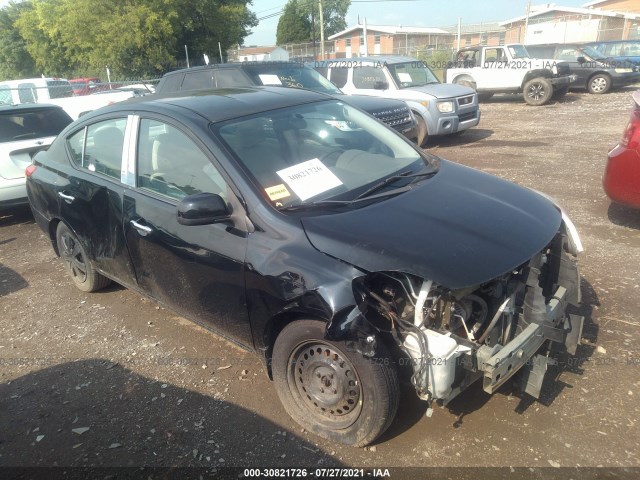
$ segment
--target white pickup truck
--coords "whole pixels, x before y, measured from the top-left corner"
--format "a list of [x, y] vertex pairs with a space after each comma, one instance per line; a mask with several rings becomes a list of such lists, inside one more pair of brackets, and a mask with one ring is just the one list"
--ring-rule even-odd
[[570, 75], [570, 68], [568, 63], [550, 59], [534, 59], [530, 57], [525, 47], [519, 44], [511, 44], [502, 46], [479, 46], [462, 49], [457, 53], [456, 62], [446, 70], [446, 82], [472, 87], [478, 92], [480, 100], [486, 100], [496, 93], [521, 93], [526, 104], [537, 106], [546, 104], [553, 98], [558, 99], [566, 94], [571, 83], [576, 81], [576, 75]]
[[0, 105], [4, 104], [15, 105], [29, 103], [44, 103], [57, 105], [63, 108], [71, 118], [75, 120], [84, 114], [88, 112], [135, 96], [135, 92], [118, 90], [101, 92], [98, 94], [78, 96], [73, 96], [73, 89], [71, 85], [66, 79], [50, 78], [31, 78], [33, 79], [14, 80], [0, 82]]

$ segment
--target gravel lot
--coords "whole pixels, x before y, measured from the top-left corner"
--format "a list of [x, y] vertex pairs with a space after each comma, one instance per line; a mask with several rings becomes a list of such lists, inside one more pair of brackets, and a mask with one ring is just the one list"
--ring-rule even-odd
[[601, 96], [572, 93], [563, 102], [531, 108], [514, 96], [497, 97], [482, 105], [483, 117], [479, 126], [454, 139], [433, 140], [428, 151], [545, 192], [559, 200], [577, 225], [586, 250], [581, 259], [585, 330], [576, 358], [564, 358], [549, 372], [541, 401], [518, 396], [508, 386], [492, 397], [484, 393], [478, 383], [445, 408], [436, 407], [431, 418], [425, 417], [425, 406], [408, 391], [394, 425], [375, 446], [364, 449], [337, 446], [303, 431], [285, 413], [259, 359], [135, 293], [115, 285], [94, 295], [78, 291], [66, 276], [49, 243], [26, 209], [15, 210], [0, 218], [0, 466], [323, 466], [340, 465], [364, 467], [419, 466], [591, 466], [640, 467], [640, 318], [640, 213], [611, 205], [602, 191], [600, 181], [608, 149], [618, 141], [628, 118], [631, 88]]

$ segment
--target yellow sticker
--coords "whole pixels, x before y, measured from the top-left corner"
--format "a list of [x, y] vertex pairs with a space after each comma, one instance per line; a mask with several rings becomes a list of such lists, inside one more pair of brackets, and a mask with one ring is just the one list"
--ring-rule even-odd
[[265, 190], [270, 199], [273, 201], [287, 197], [291, 195], [284, 184], [280, 184], [272, 187], [266, 188]]

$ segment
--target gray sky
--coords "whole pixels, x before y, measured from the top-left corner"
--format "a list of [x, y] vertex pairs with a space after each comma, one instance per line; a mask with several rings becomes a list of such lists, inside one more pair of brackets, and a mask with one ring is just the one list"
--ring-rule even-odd
[[[347, 15], [347, 22], [349, 26], [356, 24], [358, 19], [366, 18], [369, 24], [416, 26], [431, 26], [436, 27], [456, 24], [460, 16], [463, 23], [496, 22], [526, 14], [527, 0], [412, 0], [360, 1], [353, 0]], [[262, 20], [253, 30], [253, 34], [246, 38], [245, 45], [275, 45], [276, 30], [279, 16]], [[287, 0], [253, 0], [252, 10], [259, 18], [281, 11]], [[562, 0], [557, 3], [564, 6], [577, 7], [589, 1], [587, 0]], [[0, 0], [0, 7], [8, 4], [10, 0]], [[532, 5], [545, 3], [533, 0]]]

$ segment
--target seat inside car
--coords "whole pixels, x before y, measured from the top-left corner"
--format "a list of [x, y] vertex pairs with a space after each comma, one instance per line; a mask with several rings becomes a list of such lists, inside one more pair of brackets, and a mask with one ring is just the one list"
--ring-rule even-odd
[[124, 140], [124, 134], [116, 127], [105, 127], [96, 131], [93, 138], [93, 147], [87, 147], [88, 153], [94, 160], [96, 171], [106, 174], [115, 178], [120, 178], [122, 155]]

